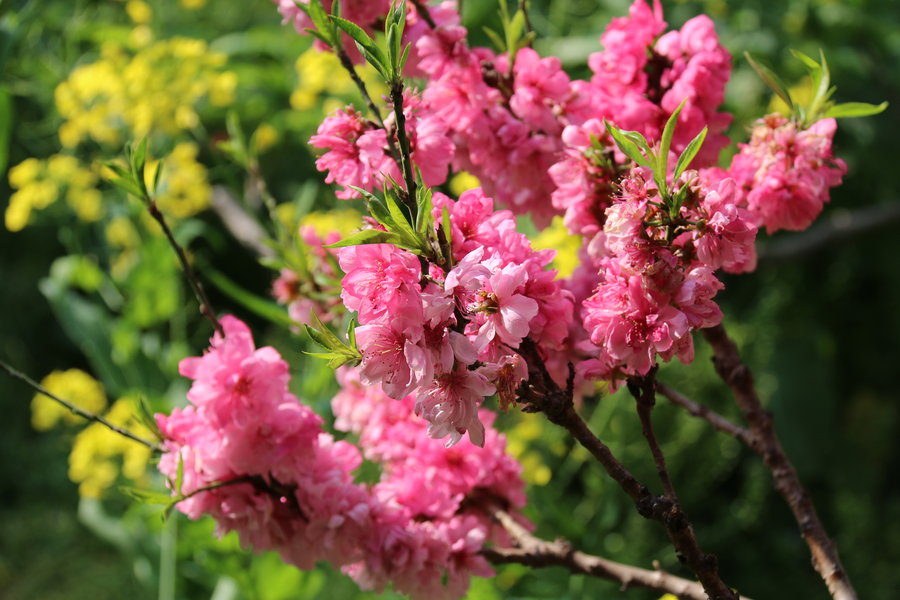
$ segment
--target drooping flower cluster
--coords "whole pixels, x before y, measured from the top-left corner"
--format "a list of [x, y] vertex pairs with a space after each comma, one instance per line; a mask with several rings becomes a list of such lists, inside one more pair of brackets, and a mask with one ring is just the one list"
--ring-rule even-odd
[[[382, 535], [371, 539], [377, 545], [367, 552], [367, 559], [345, 569], [365, 588], [382, 590], [389, 581], [395, 588], [425, 598], [457, 598], [464, 595], [470, 574], [485, 576], [492, 574], [492, 568], [478, 552], [486, 540], [502, 541], [483, 508], [491, 505], [509, 510], [521, 509], [525, 504], [524, 485], [520, 476], [521, 466], [505, 452], [506, 438], [490, 427], [494, 413], [482, 411], [480, 417], [487, 426], [483, 448], [464, 440], [448, 449], [439, 441], [425, 436], [425, 423], [414, 416], [416, 400], [412, 395], [394, 401], [376, 387], [363, 385], [356, 370], [344, 369], [338, 372], [342, 389], [332, 402], [337, 429], [357, 433], [366, 459], [380, 463], [383, 470], [381, 480], [372, 489], [372, 494], [389, 510], [375, 516], [391, 516], [382, 526]], [[446, 569], [446, 586], [439, 585]]]
[[712, 299], [723, 286], [713, 273], [720, 268], [735, 273], [753, 270], [756, 262], [755, 245], [756, 227], [748, 211], [738, 207], [734, 181], [727, 178], [711, 189], [700, 184], [696, 171], [689, 171], [682, 176], [675, 194], [683, 194], [685, 200], [675, 214], [660, 201], [660, 193], [644, 168], [634, 170], [621, 181], [621, 195], [606, 212], [604, 231], [606, 257], [600, 260], [601, 281], [595, 293], [582, 304], [583, 323], [600, 355], [580, 365], [589, 376], [610, 379], [619, 374], [646, 374], [655, 362], [657, 354], [665, 361], [677, 355], [685, 364], [693, 359], [693, 343], [689, 331], [718, 324], [723, 315]]
[[844, 161], [832, 155], [832, 140], [837, 127], [834, 118], [823, 119], [804, 130], [794, 121], [774, 113], [758, 121], [753, 128], [750, 143], [740, 145], [740, 151], [734, 158], [727, 174], [737, 182], [742, 205], [752, 212], [759, 226], [765, 226], [769, 234], [781, 229], [802, 230], [809, 226], [829, 200], [829, 188], [840, 185], [847, 168]]
[[361, 326], [355, 331], [362, 356], [361, 376], [367, 384], [380, 384], [387, 395], [398, 399], [415, 392], [417, 412], [430, 422], [429, 435], [449, 438], [448, 444], [456, 443], [466, 431], [476, 445], [484, 444], [484, 428], [477, 414], [482, 398], [498, 391], [506, 401], [511, 400], [513, 390], [526, 375], [525, 365], [517, 350], [527, 336], [545, 352], [562, 347], [572, 313], [572, 300], [546, 268], [554, 251], [533, 251], [526, 237], [515, 230], [515, 220], [509, 211], [493, 211], [493, 201], [479, 189], [466, 191], [456, 203], [440, 193], [433, 196], [436, 221], [445, 209], [450, 219], [454, 266], [445, 272], [435, 264], [425, 271], [415, 255], [387, 244], [354, 246], [340, 250], [340, 264], [345, 273], [342, 296], [346, 308], [358, 311]]
[[341, 566], [364, 587], [382, 589], [389, 581], [398, 590], [421, 599], [462, 597], [471, 575], [491, 575], [491, 567], [479, 553], [486, 540], [496, 536], [484, 511], [494, 505], [511, 511], [525, 505], [518, 464], [505, 453], [505, 438], [489, 429], [483, 449], [464, 442], [449, 452], [425, 435], [426, 423], [414, 417], [412, 397], [396, 403], [373, 388], [362, 387], [354, 371], [342, 372], [343, 391], [333, 401], [339, 428], [358, 433], [365, 446], [367, 459], [383, 463], [383, 478], [371, 488], [353, 482], [353, 472], [362, 462], [357, 447], [322, 432], [322, 420], [287, 391], [287, 365], [273, 348], [255, 348], [247, 326], [231, 316], [223, 318], [224, 337], [216, 333], [210, 350], [202, 356], [183, 360], [179, 369], [194, 381], [188, 395], [191, 405], [157, 417], [166, 449], [158, 468], [174, 483], [182, 473], [179, 509], [193, 519], [207, 513], [215, 519], [220, 533], [237, 530], [243, 542], [257, 549], [276, 549], [287, 562], [308, 570], [320, 559]]

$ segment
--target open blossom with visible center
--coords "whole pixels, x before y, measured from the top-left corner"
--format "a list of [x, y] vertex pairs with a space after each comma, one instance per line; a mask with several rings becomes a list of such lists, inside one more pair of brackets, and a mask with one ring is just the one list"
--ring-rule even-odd
[[484, 397], [492, 395], [495, 389], [485, 376], [476, 370], [469, 370], [465, 364], [458, 364], [453, 370], [435, 375], [431, 383], [421, 387], [417, 394], [416, 414], [421, 415], [429, 421], [428, 436], [438, 438], [449, 436], [447, 446], [454, 445], [467, 431], [473, 444], [480, 446], [484, 445], [484, 426], [478, 418], [478, 407]]

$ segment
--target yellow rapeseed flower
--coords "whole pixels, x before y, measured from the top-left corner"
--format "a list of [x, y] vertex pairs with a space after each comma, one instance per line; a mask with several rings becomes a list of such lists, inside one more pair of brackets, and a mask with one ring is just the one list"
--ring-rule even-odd
[[[73, 147], [87, 139], [103, 144], [119, 145], [123, 139], [144, 137], [156, 131], [170, 135], [195, 127], [199, 122], [197, 107], [205, 99], [215, 106], [224, 106], [233, 102], [237, 79], [234, 73], [221, 70], [227, 60], [224, 54], [210, 52], [204, 40], [177, 37], [156, 42], [149, 39], [138, 40], [138, 50], [132, 53], [117, 44], [107, 43], [101, 47], [101, 57], [98, 61], [78, 67], [55, 89], [55, 104], [64, 121], [59, 130], [60, 142], [66, 147]], [[145, 2], [131, 0], [127, 6], [140, 7]], [[139, 18], [141, 8], [133, 8]]]
[[93, 171], [85, 167], [73, 156], [56, 154], [45, 160], [30, 158], [10, 169], [9, 176], [11, 186], [18, 190], [12, 194], [5, 216], [6, 227], [11, 231], [18, 231], [25, 227], [32, 212], [46, 208], [57, 200], [65, 189], [67, 201], [81, 220], [88, 221], [97, 221], [102, 215], [101, 194], [95, 187], [99, 178]]
[[558, 270], [558, 277], [569, 277], [579, 264], [578, 252], [581, 245], [581, 237], [570, 235], [564, 224], [562, 217], [557, 216], [552, 219], [551, 225], [539, 233], [532, 241], [532, 245], [536, 250], [549, 248], [556, 250], [556, 255], [551, 265]]
[[[183, 219], [194, 215], [208, 207], [211, 195], [211, 188], [208, 182], [206, 168], [196, 160], [199, 150], [196, 144], [189, 142], [183, 142], [178, 144], [163, 161], [162, 171], [158, 185], [155, 191], [157, 204], [164, 213], [178, 219]], [[147, 186], [151, 185], [156, 169], [155, 165], [148, 165], [145, 175]]]
[[129, 0], [126, 4], [125, 8], [128, 15], [132, 22], [138, 25], [143, 25], [148, 23], [152, 17], [152, 10], [150, 6], [142, 0]]
[[[131, 480], [138, 480], [144, 475], [151, 455], [150, 449], [143, 445], [114, 432], [99, 423], [93, 423], [76, 435], [69, 457], [69, 479], [79, 484], [79, 494], [85, 497], [98, 498], [119, 478], [120, 466], [122, 475]], [[108, 412], [104, 415], [107, 420], [139, 436], [146, 438], [151, 437], [151, 433], [135, 416], [134, 402], [128, 398], [121, 398], [115, 402]]]
[[352, 209], [337, 209], [333, 210], [320, 212], [318, 211], [309, 213], [302, 218], [300, 222], [300, 226], [312, 226], [317, 235], [323, 238], [331, 232], [336, 231], [344, 235], [348, 234], [355, 229], [359, 228], [361, 221], [361, 217], [359, 213]]
[[205, 6], [208, 0], [180, 0], [181, 6], [187, 10], [196, 10]]
[[[53, 371], [42, 380], [41, 385], [50, 392], [88, 412], [98, 413], [106, 407], [107, 401], [102, 384], [83, 371], [76, 369], [71, 369], [64, 371]], [[43, 431], [54, 427], [60, 421], [70, 424], [83, 423], [84, 419], [77, 416], [55, 401], [42, 394], [36, 394], [32, 400], [32, 425], [35, 429]]]
[[480, 183], [476, 176], [464, 171], [461, 171], [453, 176], [450, 180], [449, 187], [452, 194], [458, 197], [465, 191], [479, 187]]

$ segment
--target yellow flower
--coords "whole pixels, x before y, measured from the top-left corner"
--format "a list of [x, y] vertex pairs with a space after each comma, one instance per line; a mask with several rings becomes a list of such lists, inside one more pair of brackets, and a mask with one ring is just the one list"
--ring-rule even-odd
[[148, 23], [152, 17], [152, 9], [147, 3], [141, 0], [129, 0], [126, 4], [126, 11], [129, 17], [135, 24], [140, 25]]
[[449, 187], [452, 194], [458, 197], [465, 191], [479, 187], [480, 183], [476, 177], [465, 171], [461, 171], [452, 177], [449, 183]]
[[332, 231], [336, 231], [344, 235], [349, 233], [360, 226], [361, 218], [360, 214], [356, 211], [352, 209], [336, 209], [331, 211], [321, 212], [313, 212], [309, 213], [302, 218], [300, 222], [300, 226], [312, 226], [317, 235], [323, 238]]
[[531, 243], [536, 250], [549, 248], [556, 250], [556, 255], [551, 265], [559, 271], [558, 277], [569, 277], [579, 264], [578, 252], [581, 245], [581, 237], [570, 235], [563, 222], [562, 217], [554, 217], [550, 226], [539, 233]]
[[180, 0], [181, 6], [187, 10], [196, 10], [206, 5], [207, 0]]
[[[64, 121], [58, 132], [63, 146], [72, 147], [87, 139], [103, 144], [116, 145], [124, 138], [140, 138], [157, 131], [171, 135], [198, 125], [197, 107], [205, 100], [218, 107], [233, 103], [237, 80], [235, 73], [220, 70], [227, 60], [225, 54], [209, 52], [205, 41], [188, 38], [175, 38], [153, 42], [151, 30], [145, 25], [138, 25], [132, 33], [131, 44], [138, 49], [131, 53], [113, 42], [101, 46], [101, 58], [95, 62], [78, 67], [55, 90], [56, 107]], [[145, 16], [143, 7], [150, 8], [143, 0], [130, 0], [127, 6], [136, 23]]]
[[[210, 202], [211, 188], [208, 182], [206, 168], [196, 160], [199, 150], [196, 144], [189, 142], [183, 142], [178, 144], [163, 161], [162, 171], [157, 189], [155, 190], [157, 203], [164, 213], [178, 219], [182, 219], [192, 216], [208, 207]], [[152, 184], [152, 178], [155, 173], [156, 168], [148, 168], [145, 173], [148, 186]]]
[[277, 129], [268, 123], [263, 123], [255, 131], [252, 138], [252, 144], [256, 153], [262, 153], [278, 142], [279, 137], [279, 133]]
[[10, 168], [8, 178], [11, 186], [15, 188], [19, 189], [36, 180], [40, 175], [43, 169], [41, 161], [35, 158], [28, 158], [14, 167]]
[[[99, 423], [93, 423], [80, 432], [75, 439], [69, 457], [69, 478], [74, 482], [79, 484], [79, 494], [86, 497], [99, 498], [117, 480], [121, 466], [121, 473], [128, 479], [139, 480], [145, 472], [151, 455], [150, 449], [141, 444], [112, 431]], [[107, 420], [141, 437], [150, 438], [152, 433], [135, 417], [135, 403], [129, 398], [121, 398], [115, 402], [108, 412], [104, 415]]]
[[[48, 391], [88, 412], [98, 413], [106, 407], [107, 401], [102, 384], [83, 371], [76, 369], [71, 369], [64, 371], [53, 371], [42, 380], [41, 385]], [[55, 426], [61, 420], [69, 424], [84, 422], [83, 418], [77, 416], [57, 402], [42, 394], [36, 394], [32, 400], [32, 426], [38, 430], [47, 430]]]

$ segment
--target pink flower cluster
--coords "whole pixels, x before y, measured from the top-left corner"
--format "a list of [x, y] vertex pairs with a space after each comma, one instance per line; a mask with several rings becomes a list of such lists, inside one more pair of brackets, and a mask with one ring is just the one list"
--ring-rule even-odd
[[759, 226], [764, 226], [770, 234], [780, 229], [801, 230], [809, 226], [829, 200], [829, 188], [840, 185], [847, 168], [844, 161], [832, 155], [832, 140], [837, 127], [834, 118], [822, 119], [806, 129], [800, 128], [797, 123], [775, 113], [758, 121], [753, 128], [750, 143], [740, 145], [740, 151], [734, 158], [726, 175], [737, 182], [742, 204], [753, 213]]
[[[399, 182], [403, 177], [399, 165], [391, 155], [386, 130], [367, 120], [350, 106], [326, 118], [309, 141], [312, 146], [327, 150], [316, 162], [318, 170], [327, 172], [326, 182], [346, 186], [336, 194], [340, 198], [358, 198], [360, 194], [348, 186], [354, 186], [370, 191], [374, 188], [383, 186], [388, 177]], [[455, 147], [447, 134], [448, 128], [439, 115], [423, 114], [421, 100], [413, 94], [406, 93], [404, 97], [404, 114], [411, 147], [412, 162], [421, 172], [425, 185], [434, 186], [444, 183]], [[392, 112], [385, 122], [386, 129], [394, 131], [394, 116]]]
[[546, 270], [554, 251], [533, 252], [526, 237], [515, 230], [515, 221], [510, 211], [493, 211], [493, 201], [479, 189], [464, 193], [456, 203], [442, 194], [434, 194], [434, 214], [438, 222], [443, 209], [449, 213], [455, 266], [446, 271], [431, 263], [425, 271], [415, 255], [387, 244], [356, 246], [340, 249], [340, 264], [345, 273], [342, 296], [345, 306], [360, 313], [356, 336], [362, 356], [361, 377], [366, 384], [380, 384], [386, 394], [397, 399], [415, 393], [417, 413], [429, 421], [429, 436], [442, 438], [449, 436], [448, 446], [458, 442], [466, 431], [475, 445], [484, 445], [484, 427], [477, 412], [483, 398], [500, 390], [503, 401], [512, 401], [515, 388], [528, 374], [517, 348], [527, 335], [544, 353], [562, 348], [572, 316], [572, 300], [554, 278], [555, 272]]
[[590, 377], [612, 379], [618, 375], [646, 374], [655, 363], [657, 354], [665, 361], [677, 355], [685, 364], [693, 359], [693, 345], [690, 330], [718, 325], [723, 315], [712, 299], [723, 286], [713, 273], [719, 268], [736, 273], [753, 270], [756, 260], [755, 248], [756, 226], [748, 211], [739, 207], [734, 180], [725, 179], [712, 189], [700, 184], [698, 174], [691, 170], [679, 182], [686, 199], [676, 216], [657, 201], [660, 194], [645, 168], [634, 169], [621, 183], [621, 196], [607, 210], [603, 233], [606, 257], [600, 260], [601, 280], [594, 294], [581, 305], [583, 323], [598, 354], [580, 365], [580, 369]]
[[214, 517], [220, 533], [236, 530], [244, 543], [255, 548], [277, 550], [287, 562], [309, 569], [320, 559], [343, 565], [361, 557], [357, 540], [371, 528], [370, 503], [365, 490], [354, 484], [351, 472], [361, 461], [358, 450], [348, 443], [335, 441], [321, 429], [322, 420], [288, 391], [288, 366], [272, 347], [255, 348], [249, 329], [235, 317], [225, 316], [221, 321], [225, 336], [215, 334], [210, 350], [201, 357], [185, 358], [180, 365], [181, 374], [194, 380], [188, 395], [190, 406], [156, 418], [167, 448], [159, 463], [159, 470], [174, 482], [181, 463], [183, 471], [182, 492], [189, 497], [178, 504], [178, 510], [195, 519], [206, 513]]
[[[494, 526], [481, 508], [490, 504], [510, 510], [520, 509], [525, 505], [524, 485], [520, 476], [521, 466], [505, 452], [505, 438], [490, 427], [494, 413], [482, 411], [481, 418], [488, 426], [482, 448], [464, 440], [450, 448], [424, 435], [425, 423], [415, 417], [415, 397], [407, 396], [398, 401], [388, 397], [376, 387], [362, 385], [358, 370], [342, 369], [337, 373], [342, 389], [332, 402], [336, 429], [357, 433], [366, 458], [382, 465], [382, 478], [372, 489], [372, 494], [391, 512], [390, 522], [382, 524], [382, 535], [371, 539], [377, 546], [366, 553], [369, 558], [346, 569], [364, 588], [382, 590], [388, 581], [401, 591], [417, 590], [422, 598], [457, 598], [464, 595], [470, 575], [489, 576], [492, 567], [477, 553], [487, 539], [502, 543], [502, 531]], [[437, 587], [446, 568], [446, 588]]]
[[[492, 568], [479, 553], [487, 540], [502, 541], [484, 512], [493, 505], [512, 511], [525, 505], [519, 465], [505, 453], [505, 439], [491, 428], [486, 432], [483, 449], [464, 442], [449, 451], [425, 435], [426, 424], [413, 415], [413, 398], [394, 402], [373, 388], [362, 387], [354, 370], [344, 370], [340, 376], [343, 388], [334, 401], [338, 428], [358, 434], [367, 458], [383, 465], [381, 481], [370, 487], [353, 482], [353, 472], [362, 462], [357, 447], [323, 433], [321, 419], [289, 393], [287, 365], [273, 348], [255, 348], [247, 326], [231, 316], [221, 319], [225, 334], [214, 336], [210, 350], [204, 356], [182, 360], [180, 372], [194, 381], [188, 396], [190, 406], [156, 417], [167, 446], [158, 467], [172, 482], [183, 472], [181, 493], [187, 497], [176, 506], [193, 519], [209, 513], [216, 521], [220, 533], [237, 530], [243, 542], [257, 549], [277, 549], [285, 561], [307, 570], [323, 559], [341, 567], [364, 587], [382, 589], [391, 582], [395, 589], [419, 599], [452, 599], [464, 596], [471, 575], [490, 576]], [[481, 417], [490, 425], [490, 414]]]

